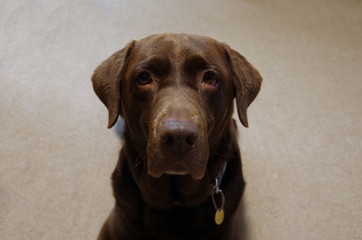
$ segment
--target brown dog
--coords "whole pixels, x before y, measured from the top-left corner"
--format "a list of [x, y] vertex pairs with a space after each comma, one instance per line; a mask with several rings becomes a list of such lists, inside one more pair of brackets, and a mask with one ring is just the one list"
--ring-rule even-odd
[[262, 79], [256, 69], [241, 55], [224, 44], [207, 37], [183, 34], [164, 34], [150, 36], [140, 40], [131, 42], [124, 48], [114, 54], [97, 67], [92, 77], [95, 92], [109, 110], [109, 128], [115, 124], [120, 114], [125, 123], [124, 142], [116, 168], [112, 176], [113, 187], [116, 204], [100, 233], [98, 240], [141, 239], [240, 239], [236, 214], [237, 208], [244, 189], [244, 182], [241, 169], [241, 161], [236, 134], [236, 124], [231, 118], [233, 111], [233, 100], [236, 96], [237, 109], [241, 123], [247, 128], [247, 108], [259, 92]]

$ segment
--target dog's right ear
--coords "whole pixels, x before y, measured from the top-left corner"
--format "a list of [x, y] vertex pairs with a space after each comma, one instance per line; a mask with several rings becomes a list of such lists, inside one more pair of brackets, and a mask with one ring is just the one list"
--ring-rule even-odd
[[135, 41], [131, 41], [127, 46], [120, 50], [116, 52], [111, 56], [100, 64], [95, 70], [92, 76], [92, 81], [94, 90], [97, 95], [100, 99], [105, 105], [108, 109], [109, 115], [109, 119], [108, 128], [111, 128], [117, 121], [118, 117], [121, 113], [121, 99], [120, 95], [121, 87], [121, 83], [125, 70], [127, 64], [127, 60], [130, 54]]

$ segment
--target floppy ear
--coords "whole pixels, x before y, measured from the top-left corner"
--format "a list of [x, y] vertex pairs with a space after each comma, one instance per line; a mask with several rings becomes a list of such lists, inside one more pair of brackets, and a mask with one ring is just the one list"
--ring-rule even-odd
[[120, 90], [121, 82], [127, 63], [127, 59], [131, 52], [131, 50], [135, 41], [132, 41], [124, 48], [116, 52], [111, 56], [100, 64], [95, 70], [92, 76], [92, 81], [94, 90], [97, 95], [100, 99], [105, 105], [108, 109], [109, 113], [109, 121], [108, 128], [111, 128], [117, 121], [118, 117], [121, 112], [120, 108], [121, 104], [120, 95]]
[[247, 109], [257, 95], [260, 89], [262, 81], [262, 77], [259, 73], [241, 54], [227, 46], [228, 59], [231, 67], [233, 78], [233, 82], [236, 92], [236, 97], [237, 109], [240, 121], [246, 127], [248, 127], [247, 113]]

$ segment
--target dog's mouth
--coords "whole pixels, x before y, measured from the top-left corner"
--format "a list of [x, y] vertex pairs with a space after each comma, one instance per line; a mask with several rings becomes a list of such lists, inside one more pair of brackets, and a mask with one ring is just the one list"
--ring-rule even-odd
[[[148, 165], [148, 174], [153, 177], [155, 178], [159, 178], [164, 175], [177, 176], [182, 176], [189, 175], [195, 180], [199, 180], [203, 178], [206, 170], [206, 163], [202, 165], [205, 165], [203, 166], [199, 166], [202, 164], [194, 164], [192, 165], [186, 162], [187, 163], [181, 164], [182, 163], [170, 164], [166, 162], [168, 161], [163, 161], [159, 164], [156, 163], [159, 161], [149, 160]], [[195, 165], [197, 166], [192, 166]]]
[[185, 170], [181, 167], [179, 167], [175, 169], [171, 169], [162, 171], [163, 170], [156, 169], [152, 167], [149, 167], [148, 170], [149, 175], [156, 178], [159, 178], [165, 174], [166, 175], [177, 176], [181, 176], [190, 174], [190, 172]]
[[191, 173], [187, 171], [180, 165], [178, 165], [175, 170], [169, 170], [164, 173], [165, 174], [170, 175], [181, 176], [190, 174]]

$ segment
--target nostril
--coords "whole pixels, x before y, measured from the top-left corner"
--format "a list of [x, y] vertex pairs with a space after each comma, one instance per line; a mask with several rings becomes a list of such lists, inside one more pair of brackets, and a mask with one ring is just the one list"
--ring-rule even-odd
[[196, 141], [196, 136], [190, 136], [185, 139], [186, 144], [190, 145], [191, 146], [195, 145]]
[[161, 140], [162, 144], [168, 145], [172, 145], [174, 141], [173, 137], [170, 135], [168, 134], [164, 134], [166, 135], [161, 136]]

